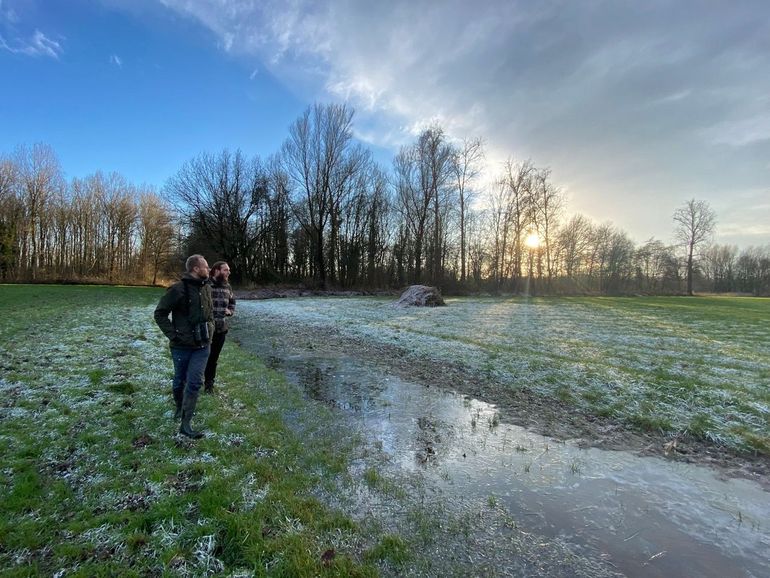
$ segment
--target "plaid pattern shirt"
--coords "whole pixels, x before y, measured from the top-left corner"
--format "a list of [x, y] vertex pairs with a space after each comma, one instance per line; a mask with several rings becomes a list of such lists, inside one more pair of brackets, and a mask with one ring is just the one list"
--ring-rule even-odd
[[226, 332], [228, 329], [228, 317], [225, 312], [229, 309], [234, 314], [236, 303], [233, 291], [231, 287], [228, 283], [224, 283], [213, 281], [211, 287], [213, 306], [213, 312], [215, 323], [215, 331], [218, 333]]

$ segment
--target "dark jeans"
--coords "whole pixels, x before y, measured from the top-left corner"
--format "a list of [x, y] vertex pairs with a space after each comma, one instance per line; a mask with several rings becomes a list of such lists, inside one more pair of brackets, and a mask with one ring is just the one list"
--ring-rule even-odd
[[215, 379], [218, 360], [226, 338], [226, 333], [215, 333], [211, 341], [211, 350], [205, 370], [205, 381], [213, 383]]
[[203, 383], [204, 371], [209, 356], [210, 346], [204, 348], [194, 349], [175, 348], [171, 346], [171, 354], [175, 370], [172, 388], [175, 390], [181, 390], [186, 388], [189, 393], [194, 393], [198, 391]]

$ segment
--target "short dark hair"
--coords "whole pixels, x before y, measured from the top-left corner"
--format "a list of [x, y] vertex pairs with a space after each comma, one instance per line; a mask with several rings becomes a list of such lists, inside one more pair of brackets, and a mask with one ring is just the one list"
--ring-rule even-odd
[[195, 267], [199, 266], [201, 262], [206, 259], [202, 255], [198, 254], [193, 254], [187, 258], [185, 266], [187, 272], [192, 272]]

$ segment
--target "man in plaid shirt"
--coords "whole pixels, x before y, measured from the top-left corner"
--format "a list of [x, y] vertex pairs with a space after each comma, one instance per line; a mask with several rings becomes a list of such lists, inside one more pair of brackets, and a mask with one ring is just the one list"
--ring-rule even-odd
[[235, 299], [233, 291], [229, 283], [230, 269], [229, 265], [223, 261], [218, 261], [212, 265], [210, 274], [215, 330], [211, 340], [211, 349], [205, 370], [204, 389], [205, 393], [213, 393], [218, 359], [224, 344], [229, 327], [229, 319], [235, 312]]

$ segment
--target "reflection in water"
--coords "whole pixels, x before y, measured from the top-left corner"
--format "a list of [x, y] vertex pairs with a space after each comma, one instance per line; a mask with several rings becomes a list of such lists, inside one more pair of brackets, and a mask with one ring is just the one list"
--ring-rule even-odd
[[586, 449], [528, 432], [523, 428], [502, 424], [494, 406], [444, 390], [428, 388], [390, 376], [377, 367], [343, 355], [275, 351], [263, 334], [244, 344], [301, 384], [312, 398], [342, 410], [391, 457], [391, 463], [406, 471], [419, 471], [448, 494], [487, 501], [492, 496], [509, 510], [522, 529], [567, 541], [587, 556], [602, 556], [628, 576], [767, 576], [770, 565], [770, 499], [758, 485], [744, 480], [719, 480], [710, 469], [655, 458], [639, 457], [627, 452]]

